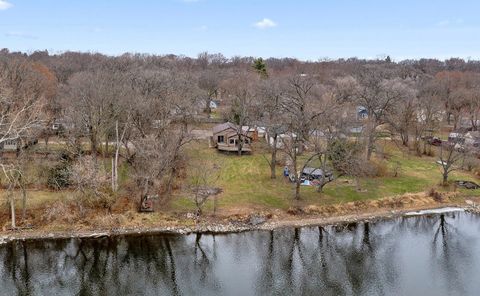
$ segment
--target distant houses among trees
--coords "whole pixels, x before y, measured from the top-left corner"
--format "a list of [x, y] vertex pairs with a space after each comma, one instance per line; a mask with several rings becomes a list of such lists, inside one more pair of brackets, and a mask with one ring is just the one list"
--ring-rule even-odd
[[[420, 155], [427, 152], [426, 145], [433, 146], [435, 136], [440, 142], [440, 160], [443, 167], [442, 180], [448, 182], [448, 172], [458, 167], [459, 155], [479, 155], [480, 61], [453, 59], [444, 61], [425, 59], [394, 62], [390, 58], [376, 60], [346, 59], [315, 61], [301, 61], [289, 58], [224, 57], [220, 54], [200, 53], [197, 58], [169, 55], [126, 54], [113, 57], [95, 53], [67, 52], [53, 55], [43, 51], [26, 54], [3, 49], [0, 53], [0, 148], [4, 152], [21, 148], [24, 153], [33, 153], [24, 145], [43, 138], [47, 146], [52, 136], [61, 148], [53, 167], [60, 168], [64, 177], [77, 173], [78, 178], [56, 183], [80, 190], [109, 207], [109, 198], [121, 189], [118, 181], [122, 165], [128, 167], [129, 187], [135, 189], [139, 205], [146, 195], [158, 195], [167, 199], [175, 188], [175, 182], [188, 167], [185, 157], [185, 147], [193, 140], [192, 128], [200, 123], [217, 123], [212, 132], [211, 144], [220, 150], [233, 152], [240, 155], [254, 152], [256, 138], [266, 137], [271, 178], [276, 178], [280, 153], [293, 175], [294, 197], [299, 199], [301, 181], [313, 162], [318, 164], [312, 172], [333, 172], [358, 178], [368, 174], [372, 155], [380, 151], [379, 140], [387, 138]], [[0, 161], [11, 193], [18, 189], [23, 167], [4, 156]], [[460, 136], [450, 139], [455, 145], [446, 146], [439, 136], [444, 129], [455, 132]], [[85, 186], [81, 171], [98, 182]], [[10, 202], [14, 214], [15, 199], [11, 197]]]

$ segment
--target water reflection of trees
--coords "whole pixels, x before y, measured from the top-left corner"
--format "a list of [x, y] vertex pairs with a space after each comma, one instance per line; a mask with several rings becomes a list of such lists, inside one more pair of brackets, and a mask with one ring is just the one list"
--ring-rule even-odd
[[299, 229], [270, 232], [267, 254], [261, 257], [264, 261], [257, 289], [258, 294], [265, 294], [273, 291], [273, 294], [310, 295], [322, 291], [322, 295], [371, 294], [372, 290], [377, 294], [385, 294], [380, 274], [384, 272], [385, 268], [378, 270], [379, 266], [376, 262], [376, 246], [381, 243], [371, 231], [370, 226], [367, 222], [366, 224], [350, 224], [340, 229], [332, 227], [327, 228], [321, 227], [303, 230]]
[[[258, 295], [272, 290], [276, 294], [314, 294], [321, 290], [323, 295], [377, 295], [394, 294], [403, 288], [398, 263], [401, 258], [398, 253], [413, 250], [399, 250], [400, 243], [398, 236], [403, 232], [413, 232], [413, 236], [406, 237], [415, 245], [416, 234], [433, 237], [432, 243], [431, 258], [426, 260], [432, 263], [432, 272], [445, 272], [443, 281], [449, 285], [447, 292], [451, 294], [467, 294], [465, 288], [472, 277], [465, 268], [472, 256], [472, 247], [467, 236], [459, 231], [453, 224], [448, 223], [448, 219], [456, 219], [454, 215], [438, 215], [427, 217], [402, 218], [391, 221], [381, 222], [381, 226], [368, 223], [356, 223], [333, 227], [300, 230], [300, 229], [271, 232], [266, 244], [263, 267], [257, 287]], [[317, 239], [315, 245], [313, 239], [315, 232]]]
[[[31, 295], [50, 294], [45, 291], [54, 290], [56, 294], [71, 295], [153, 295], [166, 294], [170, 295], [195, 294], [195, 289], [215, 290], [214, 277], [211, 267], [209, 246], [203, 246], [198, 237], [193, 247], [190, 247], [186, 237], [178, 236], [152, 236], [114, 239], [57, 241], [41, 242], [14, 242], [0, 250], [0, 256], [3, 266], [0, 270], [2, 276], [0, 294], [4, 295], [4, 291], [12, 291], [12, 295]], [[197, 257], [199, 251], [201, 255]]]
[[429, 263], [433, 277], [439, 278], [448, 285], [445, 289], [450, 294], [469, 294], [468, 280], [473, 278], [470, 273], [479, 272], [472, 268], [471, 260], [474, 256], [471, 236], [457, 226], [460, 218], [454, 215], [437, 215], [429, 217], [404, 218], [376, 223], [354, 223], [340, 226], [288, 229], [266, 232], [253, 232], [231, 235], [147, 236], [78, 240], [79, 239], [36, 242], [15, 242], [0, 247], [0, 294], [25, 295], [50, 294], [71, 295], [226, 295], [232, 288], [231, 282], [238, 281], [242, 283], [240, 294], [275, 295], [376, 295], [395, 294], [402, 289], [402, 271], [398, 265], [406, 254], [405, 246], [417, 242], [427, 245], [429, 257], [424, 260]]

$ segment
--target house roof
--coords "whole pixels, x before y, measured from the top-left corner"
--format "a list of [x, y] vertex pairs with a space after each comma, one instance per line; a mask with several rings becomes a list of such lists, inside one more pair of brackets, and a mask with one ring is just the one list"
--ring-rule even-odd
[[212, 130], [214, 134], [218, 133], [227, 129], [232, 129], [236, 130], [237, 128], [238, 127], [234, 124], [229, 122], [225, 122], [227, 123], [224, 123], [217, 125], [212, 128]]
[[362, 113], [367, 112], [367, 108], [363, 106], [357, 106], [356, 108], [358, 113]]
[[[305, 167], [302, 172], [303, 174], [315, 176], [322, 176], [323, 174], [323, 170], [318, 168], [306, 167]], [[329, 173], [327, 170], [327, 175], [328, 177]]]
[[302, 172], [302, 173], [310, 175], [322, 175], [323, 173], [324, 172], [320, 169], [309, 167], [305, 167]]
[[[229, 139], [232, 138], [238, 138], [238, 136], [236, 133], [234, 134], [227, 135], [228, 140]], [[243, 138], [247, 138], [251, 139], [253, 138], [247, 135], [242, 135]]]

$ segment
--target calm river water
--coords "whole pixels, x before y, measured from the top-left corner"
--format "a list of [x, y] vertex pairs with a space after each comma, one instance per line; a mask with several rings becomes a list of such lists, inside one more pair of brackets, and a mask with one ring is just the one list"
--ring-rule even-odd
[[135, 236], [95, 239], [79, 239], [15, 242], [0, 246], [0, 295], [423, 295], [480, 295], [480, 216], [467, 213], [449, 213], [396, 219], [369, 223], [362, 223], [333, 227], [317, 227], [248, 232], [239, 234], [217, 235], [171, 235]]

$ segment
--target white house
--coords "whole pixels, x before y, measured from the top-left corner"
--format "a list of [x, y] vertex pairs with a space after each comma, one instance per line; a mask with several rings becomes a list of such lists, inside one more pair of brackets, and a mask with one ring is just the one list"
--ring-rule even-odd
[[218, 103], [216, 102], [217, 101], [211, 100], [209, 104], [210, 109], [217, 109], [218, 107]]

